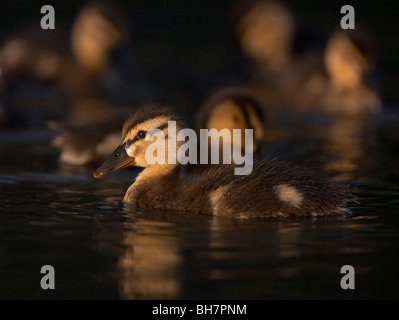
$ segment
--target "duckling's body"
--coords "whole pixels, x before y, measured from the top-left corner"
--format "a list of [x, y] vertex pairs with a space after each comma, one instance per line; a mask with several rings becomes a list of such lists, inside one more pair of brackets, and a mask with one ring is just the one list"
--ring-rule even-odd
[[234, 166], [228, 165], [211, 165], [199, 175], [195, 177], [186, 176], [181, 164], [163, 176], [143, 177], [139, 176], [135, 183], [129, 188], [124, 198], [126, 203], [145, 208], [163, 208], [235, 218], [290, 217], [299, 216], [323, 216], [345, 211], [344, 200], [348, 195], [345, 187], [334, 185], [305, 172], [300, 168], [276, 160], [256, 159], [254, 163], [254, 170], [250, 175], [244, 176], [234, 175]]
[[[127, 204], [144, 208], [161, 208], [235, 218], [274, 217], [282, 217], [323, 216], [346, 211], [345, 203], [351, 196], [346, 187], [330, 183], [301, 168], [278, 161], [261, 158], [255, 158], [252, 172], [247, 175], [235, 175], [235, 165], [210, 165], [200, 171], [186, 171], [184, 165], [168, 162], [164, 164], [157, 163], [149, 164], [145, 156], [145, 152], [152, 142], [145, 140], [146, 132], [151, 129], [158, 128], [168, 135], [167, 122], [178, 119], [168, 110], [160, 108], [149, 107], [140, 110], [127, 121], [124, 126], [120, 145], [113, 154], [95, 173], [94, 177], [101, 177], [113, 171], [132, 165], [145, 167], [127, 191], [124, 200]], [[183, 124], [178, 120], [178, 126], [181, 130]]]

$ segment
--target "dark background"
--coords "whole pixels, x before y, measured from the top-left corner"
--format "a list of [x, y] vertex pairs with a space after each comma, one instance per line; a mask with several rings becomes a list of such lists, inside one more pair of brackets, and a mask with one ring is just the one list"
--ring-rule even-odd
[[[127, 15], [136, 58], [140, 65], [146, 72], [167, 82], [180, 77], [179, 88], [181, 94], [198, 94], [198, 99], [202, 99], [201, 89], [216, 87], [217, 79], [210, 80], [207, 75], [223, 74], [228, 69], [234, 68], [234, 57], [240, 52], [234, 36], [231, 10], [237, 1], [227, 0], [204, 0], [198, 1], [176, 0], [152, 0], [150, 1], [122, 1], [116, 2]], [[387, 1], [321, 1], [317, 0], [305, 1], [296, 1], [292, 0], [283, 2], [292, 10], [299, 26], [326, 36], [338, 28], [342, 15], [339, 10], [343, 5], [350, 4], [355, 8], [355, 16], [356, 26], [363, 26], [370, 32], [375, 43], [379, 76], [382, 83], [385, 105], [396, 105], [399, 101], [399, 84], [397, 80], [399, 72], [398, 55], [398, 16], [396, 8]], [[47, 3], [53, 5], [56, 13], [56, 29], [61, 28], [68, 30], [76, 13], [86, 2], [73, 0], [63, 1], [20, 1], [2, 0], [0, 7], [0, 42], [10, 36], [18, 29], [33, 23], [39, 24], [41, 19], [40, 8]], [[214, 81], [214, 85], [209, 85], [209, 81]]]

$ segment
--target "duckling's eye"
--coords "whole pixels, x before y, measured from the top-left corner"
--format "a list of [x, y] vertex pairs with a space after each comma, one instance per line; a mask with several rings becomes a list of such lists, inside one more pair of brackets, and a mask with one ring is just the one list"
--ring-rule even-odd
[[138, 130], [137, 137], [140, 139], [144, 139], [146, 135], [146, 131], [144, 131], [140, 130], [139, 132]]

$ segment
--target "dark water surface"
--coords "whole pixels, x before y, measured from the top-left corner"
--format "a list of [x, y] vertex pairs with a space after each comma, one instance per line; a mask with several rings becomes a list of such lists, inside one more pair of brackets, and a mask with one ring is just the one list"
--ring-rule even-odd
[[[356, 193], [359, 203], [351, 206], [353, 214], [326, 218], [290, 220], [235, 220], [165, 211], [134, 211], [123, 206], [121, 200], [138, 171], [126, 170], [112, 174], [101, 180], [92, 178], [93, 168], [64, 167], [58, 163], [58, 151], [51, 147], [52, 132], [45, 127], [46, 120], [62, 117], [58, 108], [41, 110], [44, 116], [32, 129], [0, 130], [0, 299], [295, 299], [399, 299], [399, 148], [399, 117], [389, 110], [373, 128], [355, 121], [322, 122], [313, 127], [288, 122], [280, 128], [289, 139], [281, 139], [281, 135], [270, 132], [263, 147], [265, 153], [291, 159], [312, 167], [333, 180], [361, 184]], [[199, 6], [195, 1], [172, 1], [173, 9], [163, 1], [156, 1], [157, 6], [133, 4], [129, 12], [136, 22], [136, 53], [144, 68], [158, 73], [163, 92], [162, 101], [177, 107], [183, 114], [193, 116], [197, 107], [220, 79], [218, 66], [229, 56], [224, 37], [229, 27], [226, 14], [232, 2], [222, 0], [218, 10], [210, 11], [211, 1]], [[397, 102], [398, 74], [397, 56], [390, 41], [397, 41], [397, 23], [373, 8], [374, 2], [370, 1], [363, 7], [356, 1], [359, 20], [371, 26], [382, 49], [377, 52], [384, 68], [382, 72], [387, 95]], [[355, 290], [342, 290], [340, 269], [345, 265], [352, 265], [355, 271]], [[43, 275], [40, 271], [45, 264], [55, 268], [55, 290], [42, 290], [39, 284]], [[331, 24], [335, 18], [329, 12], [338, 9], [331, 3], [323, 8], [316, 0], [314, 18]], [[312, 5], [308, 4], [298, 10], [312, 12]], [[19, 19], [9, 14], [9, 27]], [[72, 15], [73, 10], [64, 5], [65, 15]], [[8, 11], [13, 6], [6, 0]], [[27, 106], [24, 111], [32, 112]]]
[[[120, 201], [137, 172], [125, 170], [101, 180], [93, 179], [91, 169], [62, 168], [57, 161], [57, 153], [43, 137], [50, 136], [46, 130], [7, 132], [1, 133], [0, 162], [1, 213], [0, 218], [0, 298], [94, 298], [129, 299], [253, 299], [398, 298], [398, 279], [399, 256], [398, 252], [399, 212], [398, 162], [399, 158], [396, 140], [392, 140], [392, 133], [385, 128], [377, 132], [371, 153], [361, 155], [356, 165], [350, 153], [360, 147], [356, 144], [344, 152], [347, 158], [320, 152], [313, 153], [314, 167], [321, 168], [326, 157], [333, 160], [324, 164], [324, 172], [332, 178], [346, 176], [364, 184], [357, 192], [359, 204], [352, 207], [353, 215], [325, 218], [281, 221], [273, 220], [239, 221], [205, 216], [161, 211], [133, 211], [126, 209]], [[56, 289], [44, 291], [40, 286], [42, 265], [53, 265], [56, 273]], [[343, 290], [340, 286], [340, 268], [346, 264], [355, 267], [355, 290]], [[310, 158], [309, 150], [330, 150], [329, 141], [319, 144], [301, 145], [306, 158]], [[268, 143], [269, 148], [274, 145], [281, 151], [281, 146], [277, 143]], [[356, 167], [341, 165], [348, 162]], [[287, 154], [293, 151], [286, 145]]]

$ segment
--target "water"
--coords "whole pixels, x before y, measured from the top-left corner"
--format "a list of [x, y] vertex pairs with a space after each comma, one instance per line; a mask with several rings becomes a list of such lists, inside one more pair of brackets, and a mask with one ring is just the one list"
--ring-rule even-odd
[[[138, 171], [132, 170], [121, 171], [101, 180], [92, 179], [92, 169], [63, 167], [57, 163], [57, 151], [50, 146], [51, 132], [42, 129], [28, 132], [2, 132], [0, 167], [1, 208], [0, 223], [0, 256], [1, 298], [54, 299], [63, 298], [152, 299], [297, 299], [398, 298], [398, 266], [399, 196], [396, 141], [391, 141], [393, 135], [377, 134], [373, 153], [362, 155], [357, 168], [348, 170], [323, 170], [331, 176], [358, 176], [364, 185], [357, 191], [359, 204], [352, 207], [353, 215], [325, 218], [281, 221], [275, 220], [239, 221], [206, 216], [163, 211], [133, 211], [124, 207], [120, 200]], [[355, 269], [356, 290], [343, 290], [340, 286], [340, 268], [345, 265], [352, 265]], [[44, 291], [40, 286], [42, 265], [52, 265], [56, 271], [56, 289]], [[315, 165], [321, 166], [328, 153], [315, 153], [313, 157]], [[302, 143], [301, 153], [323, 148], [324, 144], [308, 146]], [[348, 149], [349, 160], [330, 156], [335, 164], [345, 163], [352, 160]], [[269, 147], [275, 145], [281, 151], [281, 145], [268, 143]], [[288, 155], [292, 151], [290, 146], [285, 146]]]
[[[322, 122], [313, 127], [289, 122], [281, 127], [287, 139], [281, 139], [279, 134], [268, 134], [270, 138], [263, 146], [265, 152], [305, 164], [334, 180], [361, 183], [356, 192], [359, 204], [352, 204], [352, 215], [312, 219], [242, 221], [167, 211], [132, 210], [121, 203], [124, 193], [137, 174], [136, 170], [123, 170], [100, 180], [91, 177], [95, 168], [65, 167], [58, 163], [58, 151], [50, 146], [53, 132], [45, 127], [46, 120], [63, 117], [64, 105], [38, 110], [42, 117], [33, 128], [0, 131], [0, 299], [391, 299], [399, 297], [398, 255], [399, 237], [399, 187], [398, 118], [390, 110], [382, 121], [371, 129], [356, 121], [328, 123]], [[195, 108], [186, 107], [187, 101], [198, 106], [204, 95], [205, 82], [211, 79], [216, 83], [220, 78], [208, 77], [225, 57], [224, 44], [215, 41], [225, 31], [219, 22], [230, 2], [224, 2], [205, 29], [199, 27], [200, 13], [195, 23], [189, 24], [184, 9], [167, 12], [180, 22], [171, 27], [162, 6], [156, 10], [162, 19], [147, 18], [154, 13], [149, 6], [132, 13], [138, 20], [139, 34], [138, 41], [149, 38], [145, 45], [137, 47], [139, 59], [147, 56], [144, 65], [160, 68], [166, 90], [163, 100], [176, 106], [186, 115], [194, 116]], [[55, 290], [41, 290], [41, 268], [46, 264], [55, 268]], [[340, 268], [349, 264], [355, 269], [355, 290], [342, 290]], [[201, 41], [205, 44], [210, 39], [214, 55], [197, 60], [193, 53], [204, 54], [189, 33], [200, 28]], [[192, 39], [180, 45], [184, 48], [175, 52], [168, 42]], [[384, 76], [392, 81], [387, 84], [394, 88], [398, 74], [386, 72]], [[184, 58], [178, 62], [191, 68], [181, 68], [177, 75], [173, 73], [179, 56]], [[158, 29], [167, 30], [167, 35], [159, 45]], [[393, 50], [382, 51], [390, 65]], [[205, 6], [196, 8], [202, 15], [209, 14]], [[155, 27], [147, 28], [149, 20], [156, 21]], [[24, 107], [25, 112], [34, 113], [30, 107]], [[392, 90], [387, 93], [393, 98], [396, 92]], [[191, 25], [188, 30], [180, 25]], [[182, 74], [191, 74], [188, 80]]]

